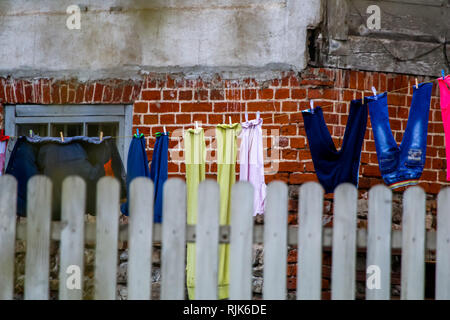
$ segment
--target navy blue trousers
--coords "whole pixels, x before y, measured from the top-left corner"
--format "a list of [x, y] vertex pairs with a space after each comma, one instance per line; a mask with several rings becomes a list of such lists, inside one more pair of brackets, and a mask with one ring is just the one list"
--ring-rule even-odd
[[413, 88], [413, 94], [409, 116], [401, 144], [398, 146], [392, 134], [389, 122], [387, 99], [387, 93], [385, 92], [376, 96], [366, 97], [368, 103], [372, 127], [378, 160], [382, 177], [386, 184], [392, 189], [404, 186], [417, 184], [423, 170], [425, 163], [426, 155], [428, 122], [431, 96], [432, 90], [432, 83], [419, 84], [419, 89]]
[[357, 186], [358, 184], [360, 159], [362, 146], [367, 124], [368, 112], [367, 106], [360, 99], [351, 101], [350, 106], [350, 111], [341, 148], [338, 152], [335, 146], [324, 120], [322, 108], [317, 106], [313, 111], [307, 110], [302, 112], [306, 134], [315, 170], [319, 181], [327, 193], [333, 193], [335, 188], [341, 183], [348, 182]]
[[168, 150], [169, 138], [168, 134], [161, 133], [157, 135], [153, 153], [151, 165], [150, 170], [150, 176], [154, 183], [154, 222], [162, 223], [163, 201], [163, 188], [164, 184], [168, 177]]
[[137, 177], [150, 177], [149, 167], [148, 162], [147, 154], [145, 150], [146, 144], [144, 136], [139, 138], [133, 137], [130, 145], [128, 154], [127, 163], [127, 177], [126, 182], [127, 188], [127, 202], [121, 205], [121, 212], [128, 216], [128, 203], [130, 192], [129, 186], [132, 180]]

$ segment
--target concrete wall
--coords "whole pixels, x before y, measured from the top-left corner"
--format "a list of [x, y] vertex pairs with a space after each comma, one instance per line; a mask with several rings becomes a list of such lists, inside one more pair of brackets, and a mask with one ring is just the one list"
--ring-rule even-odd
[[[53, 1], [1, 0], [0, 5], [0, 76], [29, 77], [76, 77], [82, 80], [105, 78], [134, 78], [144, 71], [182, 72], [196, 74], [222, 72], [225, 77], [236, 77], [257, 73], [267, 74], [272, 70], [302, 70], [306, 63], [306, 42], [307, 27], [317, 25], [321, 18], [321, 0], [153, 0], [149, 1], [129, 0], [82, 0], [78, 1], [70, 0]], [[69, 16], [66, 12], [67, 6], [77, 3], [81, 9], [81, 30], [69, 30], [66, 26], [66, 21]]]

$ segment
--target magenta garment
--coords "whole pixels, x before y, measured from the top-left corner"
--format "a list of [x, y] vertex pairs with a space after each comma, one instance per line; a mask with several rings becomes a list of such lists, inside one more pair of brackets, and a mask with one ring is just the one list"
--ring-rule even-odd
[[6, 151], [7, 141], [0, 141], [0, 176], [3, 175], [4, 170], [5, 158]]
[[447, 181], [450, 181], [450, 122], [450, 75], [446, 75], [445, 79], [440, 78], [438, 79], [440, 90], [440, 104], [442, 115], [442, 120], [444, 128], [445, 136], [445, 141], [447, 164]]
[[266, 194], [266, 186], [264, 178], [263, 140], [262, 139], [262, 126], [263, 120], [259, 117], [256, 119], [248, 121], [241, 124], [242, 130], [240, 135], [241, 141], [239, 154], [240, 166], [240, 181], [247, 181], [251, 182], [254, 188], [254, 215], [260, 214], [264, 214], [264, 206]]

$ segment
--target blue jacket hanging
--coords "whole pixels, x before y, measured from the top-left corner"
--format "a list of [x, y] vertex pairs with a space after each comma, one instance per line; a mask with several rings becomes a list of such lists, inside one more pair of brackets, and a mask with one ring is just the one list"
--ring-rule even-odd
[[[149, 167], [148, 162], [147, 154], [145, 150], [145, 139], [142, 133], [139, 137], [133, 136], [129, 149], [127, 161], [127, 177], [126, 181], [127, 189], [127, 199], [129, 199], [129, 186], [132, 180], [137, 177], [150, 177]], [[128, 201], [121, 205], [121, 212], [126, 215], [129, 216], [128, 207]]]
[[153, 153], [150, 171], [150, 176], [154, 183], [154, 222], [160, 223], [162, 222], [163, 190], [163, 186], [168, 177], [168, 148], [169, 138], [168, 133], [162, 133], [158, 132], [156, 135], [156, 140]]

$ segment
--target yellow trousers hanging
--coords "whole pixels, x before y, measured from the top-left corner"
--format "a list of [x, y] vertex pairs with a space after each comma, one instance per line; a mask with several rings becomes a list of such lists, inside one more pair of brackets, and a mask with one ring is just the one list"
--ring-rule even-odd
[[[204, 132], [202, 128], [190, 129], [185, 132], [184, 142], [185, 148], [184, 152], [185, 156], [186, 172], [187, 204], [187, 224], [191, 224], [193, 225], [197, 223], [198, 193], [198, 189], [199, 183], [205, 179], [205, 170], [206, 150], [204, 136]], [[195, 243], [188, 243], [187, 246], [186, 279], [189, 299], [195, 299], [195, 257], [196, 253], [195, 248]]]
[[[235, 182], [235, 168], [237, 153], [237, 136], [239, 135], [241, 128], [240, 124], [234, 124], [230, 125], [222, 124], [217, 126], [216, 130], [217, 150], [217, 179], [220, 189], [220, 225], [229, 225], [231, 221], [231, 190], [232, 186]], [[187, 224], [197, 224], [198, 192], [198, 184], [205, 179], [205, 160], [206, 152], [203, 129], [190, 129], [186, 132], [185, 137], [186, 180], [187, 188]], [[219, 251], [218, 278], [218, 299], [226, 299], [229, 295], [229, 244], [219, 244]], [[195, 243], [188, 243], [187, 248], [187, 261], [186, 272], [188, 295], [189, 299], [195, 299]]]
[[[237, 154], [237, 137], [241, 130], [240, 124], [236, 123], [231, 125], [225, 124], [219, 124], [216, 129], [217, 153], [217, 179], [220, 189], [220, 225], [230, 225], [231, 221], [231, 189], [235, 181], [235, 169]], [[218, 299], [224, 299], [229, 297], [229, 256], [230, 244], [219, 244], [218, 286]]]

